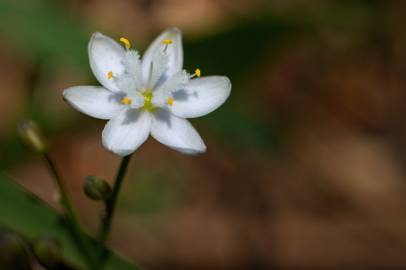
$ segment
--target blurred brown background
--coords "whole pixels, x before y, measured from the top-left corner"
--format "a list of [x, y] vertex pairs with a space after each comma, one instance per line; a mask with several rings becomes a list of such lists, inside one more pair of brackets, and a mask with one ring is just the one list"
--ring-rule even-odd
[[185, 156], [164, 147], [151, 139], [136, 152], [120, 198], [110, 246], [147, 269], [329, 269], [406, 268], [406, 124], [404, 120], [406, 95], [406, 5], [405, 1], [249, 0], [72, 0], [59, 1], [0, 0], [0, 169], [54, 205], [56, 190], [41, 160], [22, 146], [15, 136], [15, 127], [20, 119], [28, 117], [37, 120], [46, 131], [52, 143], [51, 155], [56, 159], [81, 218], [91, 234], [95, 231], [101, 214], [101, 206], [86, 199], [82, 192], [83, 177], [93, 174], [112, 180], [120, 160], [101, 146], [101, 132], [104, 122], [83, 116], [63, 102], [61, 94], [65, 87], [96, 83], [87, 62], [87, 42], [92, 32], [99, 31], [117, 38], [125, 35], [142, 51], [157, 33], [170, 26], [177, 26], [184, 31], [185, 64], [188, 69], [201, 68], [204, 75], [228, 75], [233, 83], [232, 97], [220, 109], [204, 118], [192, 120], [208, 146], [208, 153], [197, 157]]

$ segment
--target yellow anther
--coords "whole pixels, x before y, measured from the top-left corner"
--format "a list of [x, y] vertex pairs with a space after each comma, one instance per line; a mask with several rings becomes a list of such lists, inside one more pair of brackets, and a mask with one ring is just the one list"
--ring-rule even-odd
[[190, 75], [189, 79], [190, 78], [191, 79], [197, 77], [201, 77], [201, 70], [200, 69], [196, 69], [194, 74]]
[[170, 39], [165, 39], [161, 42], [165, 45], [169, 45], [173, 43], [174, 42]]
[[195, 75], [198, 77], [201, 77], [201, 70], [200, 69], [196, 69], [195, 71]]
[[124, 97], [120, 102], [125, 105], [131, 105], [132, 104], [132, 100], [130, 98], [126, 97]]
[[111, 79], [113, 76], [113, 72], [111, 71], [110, 70], [107, 74], [108, 79]]
[[123, 37], [122, 37], [118, 40], [124, 44], [127, 49], [130, 49], [131, 48], [131, 44], [129, 40], [127, 38]]
[[174, 99], [171, 97], [170, 96], [167, 100], [167, 104], [170, 106], [172, 106], [174, 102]]

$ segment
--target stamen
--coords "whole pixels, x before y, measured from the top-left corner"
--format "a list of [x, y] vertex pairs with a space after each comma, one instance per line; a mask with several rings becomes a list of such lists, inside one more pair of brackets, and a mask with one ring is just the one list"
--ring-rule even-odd
[[170, 39], [165, 39], [161, 42], [165, 45], [163, 52], [166, 53], [168, 46], [174, 42]]
[[195, 77], [201, 77], [201, 70], [200, 69], [196, 69], [194, 74], [191, 75], [190, 78], [191, 79]]
[[107, 73], [107, 77], [108, 79], [112, 79], [113, 77], [113, 73], [114, 72], [110, 71]]
[[147, 85], [148, 89], [151, 89], [152, 87], [151, 82], [152, 84], [152, 77], [153, 67], [153, 63], [152, 61], [150, 65], [149, 76]]
[[129, 40], [127, 38], [123, 37], [122, 36], [119, 40], [125, 45], [126, 49], [130, 49], [131, 48], [131, 44]]
[[120, 102], [125, 105], [131, 105], [132, 103], [132, 99], [128, 98], [129, 97], [124, 97]]
[[171, 97], [170, 96], [167, 100], [167, 104], [170, 106], [172, 106], [174, 102], [174, 99]]
[[195, 73], [197, 77], [201, 77], [201, 70], [200, 69], [196, 69], [195, 72]]

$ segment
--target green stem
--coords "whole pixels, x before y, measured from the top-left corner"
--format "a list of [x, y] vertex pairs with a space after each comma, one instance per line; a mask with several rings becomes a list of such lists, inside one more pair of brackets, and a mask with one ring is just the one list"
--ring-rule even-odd
[[80, 224], [71, 204], [69, 200], [65, 189], [60, 176], [57, 170], [53, 161], [46, 151], [42, 154], [44, 158], [47, 163], [49, 169], [55, 180], [60, 192], [62, 204], [65, 210], [65, 214], [70, 222], [72, 231], [76, 238], [77, 243], [84, 253], [83, 254], [84, 258], [87, 262], [90, 269], [97, 269], [95, 262], [94, 264], [93, 256], [91, 250], [88, 245], [89, 244], [83, 231], [80, 226]]
[[106, 214], [102, 222], [98, 240], [100, 247], [100, 253], [99, 262], [101, 263], [105, 259], [104, 252], [104, 247], [108, 237], [111, 227], [112, 221], [114, 214], [119, 192], [121, 188], [124, 177], [128, 167], [128, 165], [132, 155], [124, 156], [119, 167], [116, 177], [112, 193], [110, 197], [105, 201], [106, 210]]

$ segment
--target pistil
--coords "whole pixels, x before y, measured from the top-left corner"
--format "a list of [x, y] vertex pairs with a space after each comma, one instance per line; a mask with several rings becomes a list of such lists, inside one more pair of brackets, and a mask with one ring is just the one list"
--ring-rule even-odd
[[144, 107], [147, 111], [152, 112], [154, 112], [156, 109], [152, 102], [153, 96], [153, 92], [151, 90], [147, 90], [143, 92], [142, 95], [144, 98]]

